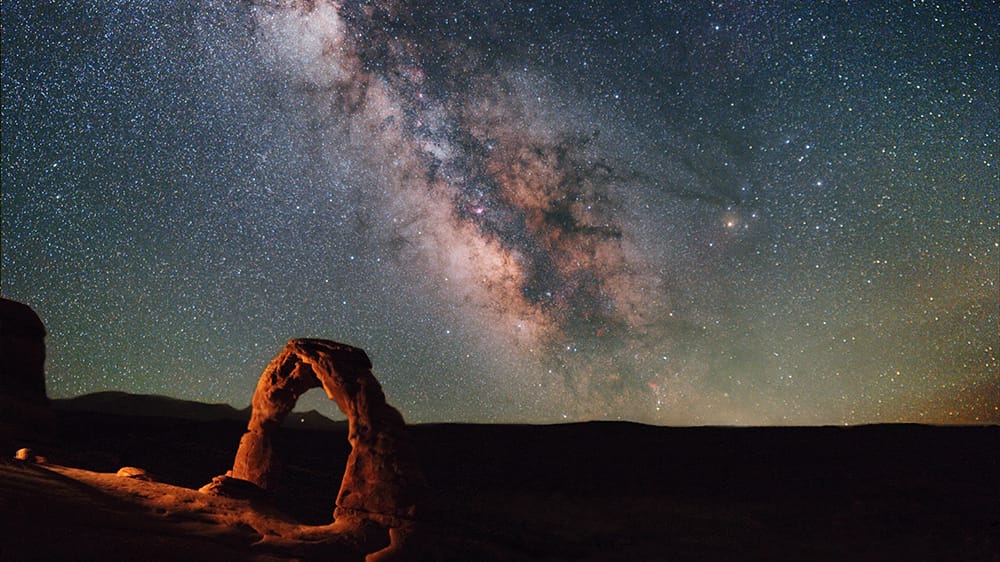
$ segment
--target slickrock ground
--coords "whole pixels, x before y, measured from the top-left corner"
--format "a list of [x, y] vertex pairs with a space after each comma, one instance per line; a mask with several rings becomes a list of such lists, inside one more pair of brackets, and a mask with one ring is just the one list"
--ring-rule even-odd
[[[570, 560], [595, 561], [714, 560], [998, 560], [1000, 527], [1000, 427], [881, 426], [840, 428], [662, 428], [623, 423], [590, 423], [553, 426], [420, 425], [409, 428], [430, 489], [425, 517], [433, 535], [426, 559], [443, 561]], [[275, 445], [285, 468], [272, 506], [200, 494], [195, 489], [229, 468], [246, 422], [187, 420], [60, 411], [60, 441], [32, 446], [36, 453], [64, 466], [14, 462], [14, 451], [5, 452], [0, 468], [0, 560], [361, 560], [324, 544], [349, 450], [346, 428], [330, 430], [283, 429]], [[145, 469], [160, 481], [150, 482], [115, 475], [124, 465]]]

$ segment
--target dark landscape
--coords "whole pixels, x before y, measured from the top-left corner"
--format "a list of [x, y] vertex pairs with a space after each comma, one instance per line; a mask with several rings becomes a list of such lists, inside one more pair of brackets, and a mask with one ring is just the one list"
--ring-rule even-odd
[[[735, 428], [716, 427], [666, 428], [614, 421], [540, 426], [516, 425], [430, 424], [410, 427], [431, 494], [419, 517], [427, 541], [426, 560], [997, 560], [1000, 552], [1000, 427], [893, 425], [846, 427]], [[15, 461], [11, 449], [3, 462], [0, 494], [7, 523], [0, 528], [0, 560], [74, 559], [79, 560], [263, 560], [330, 559], [321, 549], [308, 551], [267, 543], [248, 525], [227, 526], [212, 517], [214, 503], [192, 512], [149, 503], [155, 487], [174, 490], [162, 496], [178, 499], [229, 469], [250, 411], [160, 398], [105, 393], [54, 402], [56, 436], [32, 447], [46, 464]], [[332, 422], [315, 413], [290, 415], [275, 448], [284, 466], [279, 485], [265, 502], [302, 526], [328, 525], [349, 451], [345, 422]], [[106, 484], [123, 465], [143, 468], [159, 483], [130, 480], [126, 493]]]

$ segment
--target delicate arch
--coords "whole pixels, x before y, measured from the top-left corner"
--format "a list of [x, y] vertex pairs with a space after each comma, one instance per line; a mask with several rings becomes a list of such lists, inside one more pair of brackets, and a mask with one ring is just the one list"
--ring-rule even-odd
[[274, 486], [276, 477], [272, 443], [275, 432], [303, 393], [320, 386], [348, 418], [351, 449], [336, 501], [334, 516], [336, 520], [363, 519], [392, 527], [404, 526], [413, 520], [420, 495], [426, 486], [401, 414], [387, 403], [380, 385], [371, 372], [372, 365], [364, 350], [322, 339], [292, 339], [266, 368], [257, 385], [252, 403], [252, 413], [247, 432], [242, 436], [232, 470], [232, 477], [249, 481], [266, 490]]

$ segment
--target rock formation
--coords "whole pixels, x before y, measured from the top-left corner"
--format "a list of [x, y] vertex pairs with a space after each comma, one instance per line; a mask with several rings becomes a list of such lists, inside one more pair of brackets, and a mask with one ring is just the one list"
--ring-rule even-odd
[[2, 356], [2, 372], [0, 372], [0, 395], [24, 402], [47, 403], [44, 368], [46, 331], [40, 317], [27, 305], [7, 299], [0, 299], [0, 356]]
[[300, 395], [312, 388], [321, 387], [348, 418], [350, 453], [337, 497], [334, 518], [338, 526], [375, 524], [389, 528], [393, 544], [376, 558], [398, 551], [411, 534], [419, 503], [426, 485], [402, 416], [396, 409], [387, 404], [381, 387], [371, 372], [371, 362], [363, 350], [331, 341], [315, 339], [292, 339], [266, 368], [258, 382], [252, 402], [252, 412], [247, 431], [242, 438], [229, 477], [250, 482], [265, 490], [273, 489], [277, 475], [272, 442], [281, 423], [291, 411]]
[[0, 299], [0, 434], [1, 440], [32, 440], [46, 436], [52, 431], [53, 421], [46, 392], [44, 363], [45, 359], [45, 328], [39, 316], [27, 305], [7, 299]]
[[119, 477], [128, 478], [151, 482], [157, 481], [155, 477], [148, 473], [145, 469], [130, 466], [126, 466], [119, 469], [116, 474]]

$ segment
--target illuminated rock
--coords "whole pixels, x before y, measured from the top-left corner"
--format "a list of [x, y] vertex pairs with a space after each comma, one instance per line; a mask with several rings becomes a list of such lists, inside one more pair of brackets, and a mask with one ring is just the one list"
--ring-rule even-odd
[[119, 478], [120, 477], [152, 482], [157, 480], [145, 470], [137, 467], [126, 466], [119, 469], [116, 474]]
[[260, 378], [253, 397], [251, 420], [240, 442], [230, 477], [252, 483], [264, 490], [273, 490], [278, 476], [273, 441], [280, 425], [303, 393], [320, 386], [348, 418], [351, 449], [337, 497], [334, 518], [339, 528], [373, 523], [390, 528], [393, 545], [379, 556], [402, 551], [402, 543], [410, 541], [417, 508], [426, 485], [402, 416], [396, 409], [387, 404], [381, 387], [371, 372], [371, 362], [363, 350], [331, 341], [315, 339], [292, 339], [267, 367]]
[[234, 478], [229, 474], [214, 477], [212, 482], [201, 487], [199, 491], [206, 494], [237, 499], [256, 500], [262, 500], [266, 498], [266, 493], [262, 489], [251, 482], [244, 480]]

